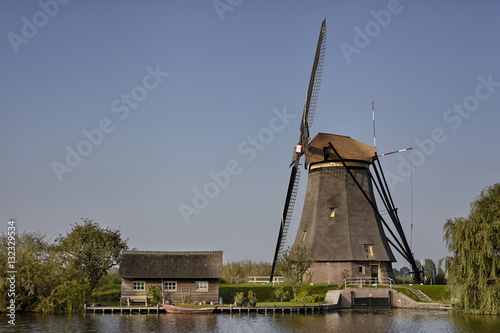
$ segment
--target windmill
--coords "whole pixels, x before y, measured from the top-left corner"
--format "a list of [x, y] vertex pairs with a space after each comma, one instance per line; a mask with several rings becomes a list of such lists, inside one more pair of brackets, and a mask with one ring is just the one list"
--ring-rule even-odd
[[[270, 280], [272, 281], [277, 260], [282, 254], [296, 199], [300, 174], [300, 159], [305, 154], [304, 166], [308, 171], [308, 181], [302, 215], [293, 246], [305, 248], [313, 263], [310, 269], [314, 283], [339, 283], [342, 275], [376, 278], [389, 277], [394, 278], [392, 270], [392, 262], [396, 261], [390, 246], [400, 253], [411, 265], [415, 274], [415, 278], [419, 280], [420, 275], [411, 251], [408, 245], [376, 153], [376, 149], [346, 136], [324, 133], [320, 133], [309, 143], [309, 131], [314, 115], [324, 63], [326, 38], [326, 19], [322, 22], [300, 127], [300, 136], [292, 158], [291, 171], [272, 267]], [[398, 236], [392, 230], [379, 212], [375, 201], [374, 185], [396, 228]], [[369, 166], [374, 167], [376, 179], [372, 177]], [[384, 227], [392, 237], [392, 241], [385, 235]]]

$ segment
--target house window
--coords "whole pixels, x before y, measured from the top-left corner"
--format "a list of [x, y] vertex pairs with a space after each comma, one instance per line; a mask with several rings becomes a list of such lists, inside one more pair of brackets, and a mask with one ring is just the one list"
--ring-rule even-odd
[[145, 287], [146, 284], [145, 281], [133, 281], [132, 290], [139, 291], [139, 290], [143, 290], [147, 289]]
[[365, 267], [363, 266], [359, 266], [359, 273], [361, 274], [365, 274]]
[[367, 256], [373, 256], [372, 247], [372, 245], [366, 244], [364, 244], [364, 250]]
[[335, 217], [335, 208], [330, 208], [330, 210], [329, 217], [331, 218]]
[[208, 281], [195, 281], [195, 291], [202, 292], [208, 292], [208, 285], [209, 287]]
[[177, 291], [177, 282], [175, 281], [167, 281], [165, 282], [164, 283], [164, 290], [166, 291], [170, 291], [172, 292]]

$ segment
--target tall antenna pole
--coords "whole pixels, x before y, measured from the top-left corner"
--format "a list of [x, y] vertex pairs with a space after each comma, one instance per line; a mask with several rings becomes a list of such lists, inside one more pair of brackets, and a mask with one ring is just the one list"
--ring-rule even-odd
[[374, 148], [376, 148], [376, 143], [375, 126], [375, 122], [374, 107], [374, 103], [372, 100], [372, 114], [373, 124], [373, 128], [374, 144]]
[[412, 248], [412, 242], [413, 222], [413, 149], [411, 152], [411, 156], [410, 183], [410, 198], [411, 202], [410, 206], [410, 210], [411, 218], [410, 216], [411, 226], [411, 233], [410, 246], [410, 250], [412, 253], [413, 255]]

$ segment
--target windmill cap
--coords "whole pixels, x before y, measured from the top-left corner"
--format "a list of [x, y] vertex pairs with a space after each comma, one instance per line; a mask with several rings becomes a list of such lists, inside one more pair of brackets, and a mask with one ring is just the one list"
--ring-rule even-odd
[[311, 164], [316, 163], [321, 163], [327, 161], [339, 161], [339, 159], [332, 149], [329, 146], [329, 141], [337, 151], [344, 161], [359, 161], [371, 164], [377, 149], [346, 136], [324, 133], [318, 133], [310, 143], [309, 148], [310, 155], [309, 158]]

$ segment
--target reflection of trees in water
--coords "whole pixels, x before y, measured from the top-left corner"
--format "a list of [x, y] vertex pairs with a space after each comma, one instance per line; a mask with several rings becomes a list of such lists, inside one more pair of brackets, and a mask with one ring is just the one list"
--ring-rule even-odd
[[[500, 316], [478, 315], [456, 315], [446, 311], [437, 311], [406, 309], [368, 309], [364, 310], [344, 310], [319, 314], [246, 314], [192, 314], [110, 315], [86, 315], [60, 316], [33, 314], [16, 314], [16, 327], [11, 327], [13, 332], [98, 332], [125, 332], [129, 333], [150, 332], [186, 333], [213, 332], [275, 332], [279, 333], [326, 332], [343, 332], [347, 333], [374, 332], [500, 332]], [[0, 330], [4, 327], [0, 321]]]

